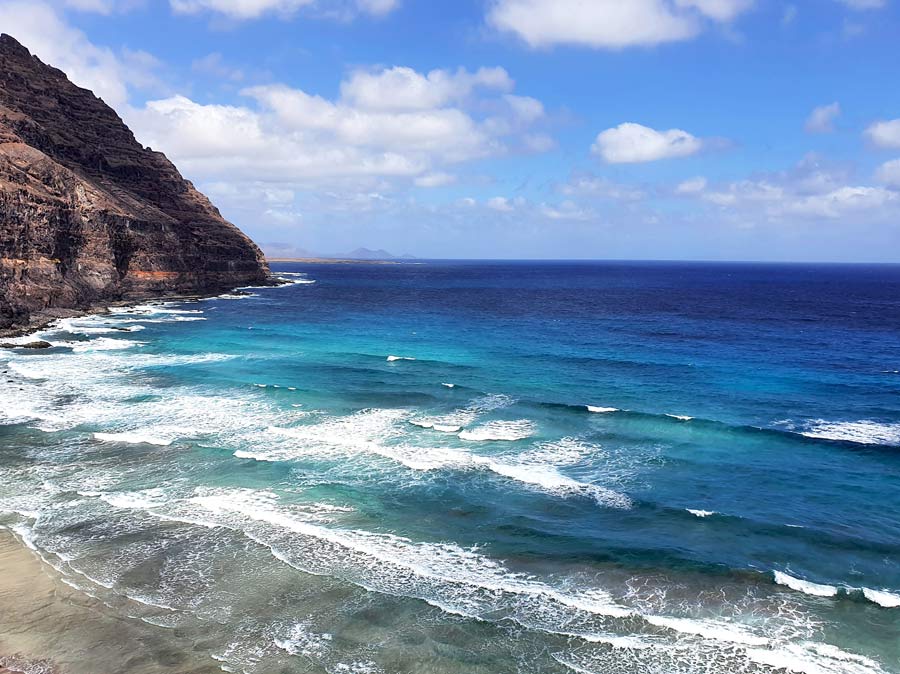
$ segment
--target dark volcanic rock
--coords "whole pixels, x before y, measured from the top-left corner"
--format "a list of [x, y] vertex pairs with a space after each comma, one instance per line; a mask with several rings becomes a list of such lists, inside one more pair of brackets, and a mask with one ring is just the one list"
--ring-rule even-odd
[[9, 35], [0, 35], [0, 329], [35, 323], [65, 309], [84, 309], [111, 301], [175, 293], [211, 293], [242, 285], [267, 282], [268, 270], [262, 253], [248, 237], [222, 218], [217, 209], [183, 177], [164, 155], [141, 146], [117, 114], [89, 91], [73, 85], [62, 72], [43, 63]]
[[52, 344], [42, 340], [35, 341], [21, 344], [9, 343], [0, 343], [0, 348], [15, 348], [38, 349], [52, 348]]

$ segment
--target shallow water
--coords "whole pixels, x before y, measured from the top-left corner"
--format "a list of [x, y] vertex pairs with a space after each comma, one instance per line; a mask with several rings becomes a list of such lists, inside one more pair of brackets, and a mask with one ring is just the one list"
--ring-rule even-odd
[[121, 613], [188, 640], [229, 672], [774, 672], [786, 669], [810, 674], [900, 672], [900, 267], [659, 264], [432, 263], [395, 265], [275, 265], [295, 284], [203, 301], [144, 305], [106, 315], [63, 321], [44, 335], [55, 348], [37, 352], [0, 350], [0, 522], [36, 548], [70, 583]]

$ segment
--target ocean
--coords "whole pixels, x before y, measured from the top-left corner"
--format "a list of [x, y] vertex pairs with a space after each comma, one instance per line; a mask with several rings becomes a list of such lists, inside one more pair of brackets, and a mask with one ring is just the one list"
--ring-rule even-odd
[[272, 270], [293, 283], [198, 301], [149, 303], [62, 322], [41, 333], [53, 349], [0, 351], [0, 522], [52, 565], [68, 585], [97, 598], [118, 615], [193, 644], [193, 650], [228, 672], [665, 674], [728, 673], [882, 674], [900, 672], [900, 266], [425, 261], [399, 264], [274, 264]]

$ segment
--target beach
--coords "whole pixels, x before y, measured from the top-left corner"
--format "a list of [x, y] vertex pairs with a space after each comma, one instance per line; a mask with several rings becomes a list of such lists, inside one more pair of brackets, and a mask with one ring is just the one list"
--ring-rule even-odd
[[191, 653], [189, 644], [181, 643], [177, 636], [116, 614], [100, 601], [74, 589], [61, 580], [61, 576], [8, 530], [0, 530], [0, 664], [11, 671], [26, 674], [87, 674], [108, 673], [154, 674], [164, 672], [176, 672], [180, 674], [205, 674], [220, 671], [214, 664]]

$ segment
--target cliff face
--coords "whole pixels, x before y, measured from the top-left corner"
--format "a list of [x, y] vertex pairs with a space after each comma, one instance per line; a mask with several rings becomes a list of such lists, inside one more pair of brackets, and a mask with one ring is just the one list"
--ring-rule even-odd
[[249, 238], [221, 217], [217, 209], [183, 177], [164, 155], [141, 146], [117, 114], [89, 91], [73, 85], [62, 72], [43, 63], [10, 36], [0, 35], [0, 329], [45, 319], [61, 309], [85, 309], [108, 301], [175, 293], [205, 293], [266, 281], [269, 272], [261, 252]]

